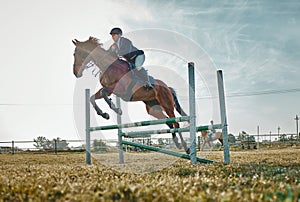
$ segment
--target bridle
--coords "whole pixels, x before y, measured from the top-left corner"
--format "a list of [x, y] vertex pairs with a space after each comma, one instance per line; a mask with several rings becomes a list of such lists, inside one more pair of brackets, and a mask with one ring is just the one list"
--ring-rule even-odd
[[88, 61], [87, 63], [85, 62], [87, 59], [90, 53], [89, 53], [83, 49], [78, 47], [75, 49], [74, 56], [77, 54], [77, 58], [78, 57], [80, 58], [82, 62], [81, 64], [75, 63], [74, 62], [74, 66], [79, 66], [79, 65], [81, 66], [80, 71], [83, 71], [84, 69], [88, 69], [92, 67], [94, 67], [94, 69], [92, 71], [92, 75], [96, 76], [95, 77], [101, 72], [99, 68], [97, 68], [97, 67], [93, 60]]

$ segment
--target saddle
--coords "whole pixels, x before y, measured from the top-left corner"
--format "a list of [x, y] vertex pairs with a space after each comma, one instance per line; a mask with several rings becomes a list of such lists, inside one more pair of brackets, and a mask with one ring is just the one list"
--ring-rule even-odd
[[128, 68], [132, 75], [132, 79], [136, 81], [137, 82], [144, 83], [142, 84], [147, 84], [147, 80], [149, 80], [150, 84], [153, 86], [155, 84], [155, 80], [153, 76], [149, 75], [148, 74], [146, 70], [142, 66], [140, 70], [137, 69], [134, 64], [130, 62], [123, 57], [120, 57], [119, 59], [126, 62], [128, 64], [129, 68]]
[[133, 76], [132, 78], [138, 82], [140, 82], [144, 84], [147, 84], [147, 80], [149, 80], [149, 81], [153, 87], [155, 80], [153, 76], [149, 75], [148, 74], [145, 69], [141, 70], [138, 70], [135, 68], [131, 70]]
[[[146, 70], [142, 67], [142, 68], [144, 72], [142, 72], [136, 68], [135, 68], [133, 64], [128, 62], [129, 61], [123, 60], [126, 61], [128, 64], [130, 73], [132, 74], [132, 80], [130, 84], [126, 90], [125, 94], [119, 97], [125, 101], [131, 101], [133, 93], [132, 90], [134, 86], [138, 83], [143, 83], [141, 84], [145, 85], [147, 84], [147, 80], [149, 79], [149, 83], [150, 81], [151, 85], [154, 85], [155, 81], [154, 77], [151, 76], [147, 74]], [[144, 73], [145, 71], [146, 73], [146, 74]]]

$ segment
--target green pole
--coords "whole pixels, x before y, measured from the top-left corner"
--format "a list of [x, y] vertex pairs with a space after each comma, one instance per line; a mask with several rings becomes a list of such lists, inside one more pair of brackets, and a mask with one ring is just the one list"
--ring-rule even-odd
[[137, 127], [141, 126], [145, 126], [161, 124], [166, 124], [178, 122], [188, 121], [189, 119], [189, 117], [188, 116], [184, 116], [182, 117], [178, 117], [165, 119], [153, 120], [145, 121], [130, 123], [120, 124], [116, 125], [100, 126], [94, 127], [90, 127], [90, 131], [103, 130], [107, 130], [123, 128]]
[[[167, 150], [159, 148], [146, 145], [144, 145], [132, 142], [126, 141], [122, 141], [123, 144], [128, 145], [135, 147], [139, 147], [139, 148], [148, 150], [157, 152], [182, 158], [187, 159], [191, 159], [190, 155], [180, 153], [169, 150]], [[214, 161], [197, 157], [196, 158], [196, 162], [207, 163], [213, 163]]]
[[[175, 128], [171, 129], [164, 129], [156, 130], [140, 131], [136, 131], [124, 132], [121, 134], [125, 137], [133, 137], [149, 135], [157, 134], [161, 134], [177, 132], [189, 132], [190, 130], [190, 128]], [[205, 126], [200, 126], [196, 127], [196, 130], [197, 132], [205, 130], [218, 129], [222, 129], [222, 125], [220, 124], [216, 124], [212, 126], [211, 125]]]

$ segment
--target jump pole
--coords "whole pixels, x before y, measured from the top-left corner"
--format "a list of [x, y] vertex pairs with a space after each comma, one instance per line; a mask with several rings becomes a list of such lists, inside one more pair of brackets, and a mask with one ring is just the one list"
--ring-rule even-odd
[[85, 127], [86, 133], [86, 163], [87, 165], [91, 165], [91, 159], [90, 142], [90, 104], [89, 100], [90, 96], [90, 89], [85, 89], [85, 101], [86, 107], [85, 105], [86, 125], [86, 129]]
[[226, 112], [225, 101], [225, 95], [224, 90], [223, 77], [222, 70], [218, 70], [217, 73], [218, 88], [219, 94], [220, 113], [221, 117], [222, 129], [222, 134], [224, 149], [224, 163], [229, 164], [230, 162], [230, 157], [228, 141], [228, 137], [227, 122]]
[[[171, 129], [164, 129], [154, 130], [142, 131], [138, 131], [122, 132], [122, 136], [127, 137], [134, 137], [146, 135], [161, 134], [170, 133], [185, 132], [189, 132], [190, 130], [190, 128], [175, 128]], [[215, 125], [197, 126], [196, 128], [196, 132], [202, 131], [204, 130], [221, 129], [222, 129], [222, 124], [213, 124]]]
[[[124, 164], [124, 156], [123, 152], [122, 135], [122, 128], [119, 127], [118, 130], [118, 142], [119, 158], [119, 162], [120, 164]], [[120, 98], [116, 96], [116, 104], [117, 108], [120, 108], [121, 110], [121, 105]], [[120, 114], [117, 114], [117, 124], [120, 125], [122, 124], [122, 119]]]
[[189, 104], [190, 122], [190, 159], [192, 164], [194, 164], [197, 162], [196, 153], [196, 119], [195, 96], [195, 81], [194, 64], [195, 63], [192, 62], [188, 63], [188, 68], [189, 86]]

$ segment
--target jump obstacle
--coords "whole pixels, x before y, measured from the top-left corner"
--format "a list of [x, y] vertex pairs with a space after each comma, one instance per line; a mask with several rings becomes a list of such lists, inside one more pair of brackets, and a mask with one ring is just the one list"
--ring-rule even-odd
[[[85, 108], [86, 112], [86, 164], [91, 165], [91, 160], [90, 137], [90, 132], [101, 130], [107, 130], [118, 129], [119, 164], [124, 164], [123, 149], [123, 145], [127, 145], [137, 147], [144, 149], [178, 157], [186, 159], [190, 159], [193, 164], [197, 162], [208, 163], [214, 162], [211, 160], [200, 158], [196, 156], [196, 133], [203, 130], [222, 129], [222, 133], [224, 149], [224, 163], [229, 164], [230, 162], [230, 158], [228, 142], [227, 121], [226, 115], [224, 90], [222, 70], [218, 70], [217, 74], [219, 97], [221, 121], [221, 124], [217, 124], [205, 126], [196, 126], [195, 94], [195, 84], [194, 63], [190, 62], [188, 65], [189, 89], [189, 106], [190, 116], [186, 116], [156, 120], [145, 121], [122, 124], [120, 115], [117, 115], [117, 125], [100, 126], [92, 127], [90, 125], [90, 89], [85, 89], [85, 100], [86, 104]], [[190, 155], [173, 151], [136, 143], [122, 140], [122, 137], [132, 137], [155, 134], [172, 133], [175, 132], [190, 132]], [[122, 128], [126, 128], [144, 126], [180, 122], [189, 121], [190, 125], [189, 128], [179, 128], [155, 130], [127, 132], [122, 132]], [[120, 98], [117, 97], [116, 102], [117, 107], [120, 108]]]

